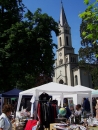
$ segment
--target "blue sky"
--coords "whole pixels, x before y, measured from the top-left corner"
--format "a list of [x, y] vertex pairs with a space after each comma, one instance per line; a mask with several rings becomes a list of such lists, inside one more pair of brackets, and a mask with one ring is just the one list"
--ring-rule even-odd
[[[86, 6], [84, 5], [83, 0], [62, 0], [63, 4], [63, 5], [67, 19], [69, 24], [71, 28], [72, 40], [72, 44], [75, 49], [75, 53], [79, 54], [78, 53], [78, 51], [81, 46], [80, 41], [81, 41], [79, 29], [80, 29], [81, 20], [78, 15], [85, 10]], [[28, 9], [32, 12], [34, 12], [38, 9], [36, 8], [40, 8], [42, 9], [42, 13], [46, 13], [50, 16], [52, 16], [58, 23], [60, 15], [61, 4], [61, 0], [23, 0], [23, 2]], [[53, 39], [54, 43], [58, 44], [57, 43], [57, 38], [55, 34], [53, 34]]]

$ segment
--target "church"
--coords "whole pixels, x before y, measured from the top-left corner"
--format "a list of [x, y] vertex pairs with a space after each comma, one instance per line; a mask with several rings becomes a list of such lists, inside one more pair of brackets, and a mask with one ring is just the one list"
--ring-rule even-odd
[[54, 73], [53, 82], [64, 84], [71, 86], [80, 85], [85, 86], [91, 88], [92, 88], [92, 78], [90, 74], [85, 72], [85, 69], [83, 67], [79, 67], [78, 62], [78, 54], [75, 54], [74, 49], [72, 45], [71, 32], [71, 28], [68, 23], [64, 10], [63, 6], [61, 3], [60, 19], [58, 24], [59, 28], [59, 32], [60, 32], [57, 38], [58, 40], [58, 47], [56, 53], [57, 60], [56, 58], [55, 63]]

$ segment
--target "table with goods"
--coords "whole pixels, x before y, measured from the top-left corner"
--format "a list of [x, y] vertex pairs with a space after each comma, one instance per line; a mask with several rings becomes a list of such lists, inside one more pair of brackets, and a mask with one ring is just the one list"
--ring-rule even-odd
[[30, 118], [30, 113], [28, 111], [27, 113], [25, 109], [23, 110], [19, 113], [19, 116], [15, 118], [15, 121], [12, 125], [12, 130], [24, 130], [24, 129], [26, 125], [29, 120], [32, 120], [31, 116]]
[[[98, 120], [96, 118], [88, 117], [90, 118], [85, 118], [80, 121], [81, 122], [75, 122], [78, 120], [75, 121], [74, 119], [74, 122], [72, 122], [73, 120], [71, 118], [68, 120], [65, 121], [67, 122], [63, 122], [50, 124], [50, 130], [98, 130]], [[81, 117], [77, 117], [77, 119], [79, 118]]]

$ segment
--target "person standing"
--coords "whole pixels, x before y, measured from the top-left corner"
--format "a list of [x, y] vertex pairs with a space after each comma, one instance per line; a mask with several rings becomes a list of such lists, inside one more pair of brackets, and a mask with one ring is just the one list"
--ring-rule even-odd
[[92, 98], [92, 102], [93, 112], [93, 116], [96, 117], [96, 108], [95, 110], [96, 103], [97, 103], [95, 98]]
[[1, 113], [1, 97], [0, 99], [0, 115]]
[[83, 115], [86, 116], [88, 112], [89, 114], [90, 112], [90, 103], [88, 99], [89, 98], [84, 98], [83, 104], [82, 108], [83, 106]]
[[12, 124], [14, 121], [13, 119], [12, 123], [9, 118], [11, 115], [12, 110], [12, 106], [9, 104], [5, 104], [2, 109], [2, 113], [0, 117], [0, 130], [12, 130]]
[[79, 104], [77, 105], [76, 106], [75, 115], [80, 116], [82, 114], [81, 105]]
[[66, 113], [65, 118], [69, 119], [70, 115], [71, 117], [71, 112], [69, 108], [67, 103], [64, 103], [64, 108], [66, 109]]

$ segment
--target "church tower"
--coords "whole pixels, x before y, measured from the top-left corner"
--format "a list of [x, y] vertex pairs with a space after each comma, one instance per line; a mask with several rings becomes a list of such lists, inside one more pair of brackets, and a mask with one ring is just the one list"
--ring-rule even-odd
[[69, 25], [64, 11], [63, 4], [61, 3], [60, 19], [58, 24], [59, 28], [59, 34], [57, 38], [58, 40], [58, 48], [56, 54], [57, 52], [57, 59], [55, 61], [55, 66], [54, 73], [53, 82], [55, 82], [69, 85], [73, 86], [74, 85], [73, 74], [72, 69], [77, 66], [78, 62], [78, 55], [76, 54], [74, 54], [74, 48], [72, 46], [71, 33], [71, 29]]

